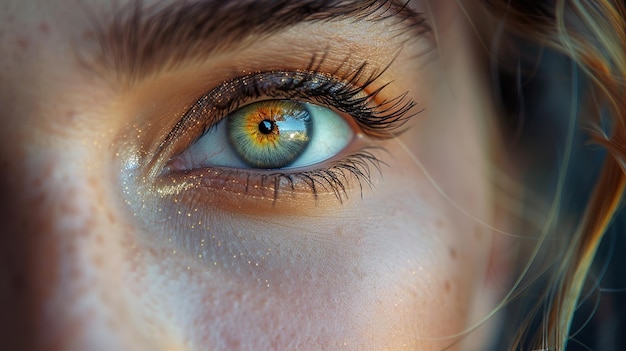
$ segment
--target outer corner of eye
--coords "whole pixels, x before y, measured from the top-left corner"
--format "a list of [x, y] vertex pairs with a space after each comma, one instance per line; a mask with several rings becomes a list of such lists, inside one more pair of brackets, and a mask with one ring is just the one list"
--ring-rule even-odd
[[265, 100], [246, 105], [227, 116], [186, 150], [171, 161], [169, 165], [179, 170], [190, 170], [211, 167], [221, 167], [247, 169], [251, 168], [268, 170], [277, 169], [287, 169], [308, 167], [335, 157], [351, 143], [355, 136], [355, 130], [345, 118], [329, 108], [311, 103], [292, 100]]

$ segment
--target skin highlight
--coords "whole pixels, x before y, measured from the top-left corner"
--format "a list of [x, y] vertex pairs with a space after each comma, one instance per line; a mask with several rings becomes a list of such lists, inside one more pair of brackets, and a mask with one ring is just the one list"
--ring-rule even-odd
[[[96, 47], [93, 36], [74, 34], [94, 31], [89, 18], [69, 0], [44, 2], [7, 1], [0, 11], [0, 51], [7, 56], [0, 63], [0, 121], [0, 163], [5, 171], [0, 177], [0, 223], [4, 231], [0, 239], [0, 304], [6, 312], [0, 323], [7, 336], [0, 341], [0, 349], [65, 350], [338, 349], [380, 349], [469, 350], [488, 344], [489, 330], [462, 343], [454, 336], [480, 321], [496, 304], [507, 284], [501, 277], [488, 278], [495, 235], [483, 227], [481, 240], [476, 239], [476, 218], [488, 223], [494, 222], [495, 207], [486, 173], [490, 172], [484, 122], [494, 117], [467, 28], [456, 2], [438, 6], [428, 21], [437, 23], [442, 18], [458, 18], [439, 29], [438, 50], [424, 54], [425, 42], [392, 36], [386, 43], [375, 39], [389, 27], [381, 24], [346, 20], [303, 24], [271, 35], [247, 47], [238, 48], [157, 73], [132, 86], [87, 69], [76, 52]], [[384, 93], [389, 99], [406, 92], [424, 108], [398, 138], [375, 142], [387, 151], [377, 154], [386, 164], [380, 173], [372, 173], [372, 190], [350, 189], [348, 200], [340, 204], [332, 193], [320, 193], [316, 201], [311, 195], [290, 194], [271, 202], [234, 196], [225, 207], [218, 192], [195, 186], [173, 193], [159, 193], [159, 182], [152, 183], [147, 161], [157, 156], [150, 154], [196, 98], [229, 77], [234, 70], [305, 69], [311, 55], [297, 44], [321, 51], [329, 49], [328, 68], [356, 47], [368, 49], [353, 53], [356, 62], [371, 61], [377, 69], [398, 54], [379, 82], [392, 82]], [[107, 1], [94, 1], [93, 8], [106, 9], [103, 19], [114, 14]], [[284, 44], [293, 44], [299, 53], [287, 60], [271, 59], [290, 55]], [[449, 202], [449, 197], [461, 208], [471, 209], [471, 218]], [[342, 41], [349, 48], [333, 50]], [[423, 10], [421, 1], [410, 5]], [[312, 30], [322, 38], [309, 38]], [[397, 54], [399, 41], [405, 47]]]

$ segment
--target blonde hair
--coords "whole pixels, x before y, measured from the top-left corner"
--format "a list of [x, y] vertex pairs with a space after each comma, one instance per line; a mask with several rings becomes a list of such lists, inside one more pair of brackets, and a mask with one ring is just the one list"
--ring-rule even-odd
[[[551, 269], [549, 281], [541, 303], [547, 307], [540, 317], [540, 325], [530, 345], [522, 345], [527, 326], [519, 331], [511, 346], [511, 350], [565, 350], [570, 336], [571, 322], [585, 282], [599, 245], [622, 200], [626, 182], [626, 5], [619, 1], [556, 0], [552, 1], [510, 1], [485, 0], [483, 10], [487, 11], [495, 24], [508, 35], [559, 52], [575, 64], [583, 79], [571, 81], [582, 93], [576, 118], [585, 126], [592, 141], [606, 148], [607, 153], [591, 195], [579, 221], [564, 240], [560, 241], [560, 256]], [[554, 235], [564, 228], [552, 224], [545, 235]], [[517, 55], [524, 54], [518, 48]]]

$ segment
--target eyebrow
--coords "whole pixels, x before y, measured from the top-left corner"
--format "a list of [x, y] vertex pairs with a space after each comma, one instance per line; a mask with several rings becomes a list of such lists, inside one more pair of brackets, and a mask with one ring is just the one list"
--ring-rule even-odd
[[163, 1], [145, 7], [142, 0], [132, 0], [127, 5], [115, 11], [111, 22], [105, 25], [94, 13], [90, 16], [95, 26], [95, 35], [100, 47], [96, 60], [107, 71], [113, 71], [119, 76], [135, 81], [164, 68], [170, 68], [190, 60], [201, 60], [211, 54], [230, 49], [247, 38], [267, 36], [300, 23], [340, 20], [357, 20], [378, 21], [393, 19], [395, 24], [401, 25], [401, 32], [418, 36], [430, 30], [422, 14], [408, 7], [409, 0], [245, 0], [234, 1], [212, 0], [176, 1], [170, 3]]

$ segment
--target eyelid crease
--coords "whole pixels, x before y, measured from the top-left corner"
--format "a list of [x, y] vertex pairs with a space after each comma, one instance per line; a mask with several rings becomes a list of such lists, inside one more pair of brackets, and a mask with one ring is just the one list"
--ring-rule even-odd
[[[383, 91], [390, 83], [386, 83], [379, 87], [373, 88], [374, 84], [391, 64], [379, 71], [375, 70], [366, 76], [367, 62], [352, 70], [346, 69], [344, 63], [329, 73], [321, 73], [325, 55], [318, 60], [314, 55], [306, 70], [258, 72], [232, 79], [218, 86], [198, 99], [173, 128], [157, 149], [156, 154], [170, 157], [180, 152], [189, 145], [180, 145], [176, 142], [181, 136], [196, 133], [195, 140], [229, 114], [237, 109], [247, 100], [260, 97], [290, 99], [301, 99], [316, 102], [350, 115], [366, 135], [381, 139], [395, 137], [394, 133], [412, 117], [422, 111], [414, 111], [416, 103], [408, 97], [408, 92], [390, 99], [376, 101]], [[149, 174], [153, 177], [159, 174], [158, 157], [149, 166]], [[369, 87], [374, 90], [368, 92]]]

